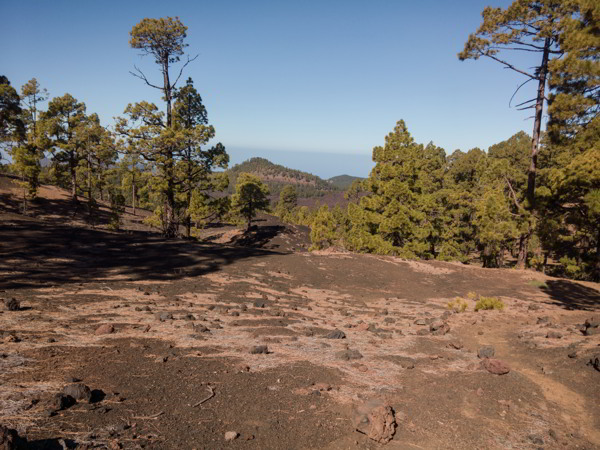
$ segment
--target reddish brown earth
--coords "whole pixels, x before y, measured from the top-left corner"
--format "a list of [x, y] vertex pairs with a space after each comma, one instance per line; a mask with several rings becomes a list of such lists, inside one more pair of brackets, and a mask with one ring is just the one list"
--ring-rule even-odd
[[[330, 252], [308, 252], [307, 229], [284, 226], [271, 217], [263, 217], [249, 235], [215, 230], [213, 242], [168, 241], [141, 229], [116, 233], [90, 227], [69, 212], [68, 199], [53, 199], [50, 217], [47, 196], [29, 209], [33, 217], [20, 215], [17, 202], [5, 186], [0, 191], [0, 298], [20, 300], [20, 310], [0, 312], [0, 424], [17, 430], [31, 448], [136, 448], [377, 449], [507, 448], [584, 449], [600, 448], [600, 372], [587, 362], [600, 352], [600, 334], [585, 336], [579, 329], [586, 319], [600, 316], [599, 285], [550, 278], [531, 271], [493, 270], [440, 262], [414, 262], [388, 257]], [[379, 444], [357, 430], [356, 414], [363, 414], [365, 404], [391, 406], [396, 420], [395, 434], [387, 444]], [[55, 396], [77, 378], [91, 389], [91, 398], [56, 411]], [[474, 312], [474, 301], [467, 298], [469, 292], [501, 298], [505, 310]], [[469, 303], [467, 312], [449, 314], [446, 303], [459, 295]], [[484, 364], [476, 353], [484, 345], [494, 346], [494, 356]], [[440, 318], [450, 328], [446, 334], [431, 332], [429, 323]], [[509, 366], [510, 372], [498, 376], [485, 369]], [[343, 331], [344, 339], [326, 338], [334, 330]], [[228, 431], [239, 433], [233, 441], [224, 440]], [[258, 346], [267, 346], [268, 353], [251, 353]]]

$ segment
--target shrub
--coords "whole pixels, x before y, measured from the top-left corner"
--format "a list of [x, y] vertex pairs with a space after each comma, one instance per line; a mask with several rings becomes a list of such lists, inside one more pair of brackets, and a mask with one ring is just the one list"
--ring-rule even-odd
[[501, 300], [495, 297], [484, 297], [480, 296], [476, 303], [475, 307], [475, 311], [484, 310], [503, 310], [505, 305]]
[[460, 297], [456, 297], [453, 301], [448, 302], [447, 307], [448, 305], [448, 309], [452, 310], [457, 313], [459, 313], [463, 312], [467, 309], [468, 305], [466, 301]]

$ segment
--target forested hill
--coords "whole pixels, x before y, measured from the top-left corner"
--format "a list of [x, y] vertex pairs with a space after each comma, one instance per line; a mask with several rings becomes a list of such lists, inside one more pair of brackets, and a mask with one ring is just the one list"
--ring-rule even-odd
[[356, 180], [360, 180], [364, 179], [364, 178], [347, 175], [344, 174], [330, 178], [327, 181], [332, 185], [340, 189], [345, 190], [350, 187], [351, 184]]
[[229, 175], [229, 191], [234, 192], [236, 181], [238, 175], [243, 172], [250, 173], [258, 176], [269, 188], [271, 196], [278, 196], [281, 190], [287, 185], [292, 185], [295, 187], [299, 197], [319, 197], [331, 192], [340, 190], [338, 187], [312, 174], [288, 168], [284, 166], [273, 163], [266, 159], [258, 157], [254, 157], [240, 164], [237, 164], [227, 171]]

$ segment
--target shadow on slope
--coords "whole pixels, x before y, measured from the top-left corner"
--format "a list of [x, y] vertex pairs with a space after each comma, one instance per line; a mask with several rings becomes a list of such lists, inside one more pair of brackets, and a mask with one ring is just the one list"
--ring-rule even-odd
[[14, 220], [9, 223], [0, 223], [0, 289], [10, 289], [61, 283], [89, 281], [102, 278], [169, 280], [190, 276], [196, 276], [219, 270], [223, 266], [240, 259], [265, 256], [274, 253], [263, 249], [247, 247], [233, 247], [203, 244], [182, 240], [167, 240], [155, 235], [142, 232], [112, 233], [103, 231], [63, 225], [42, 223], [30, 220]]
[[569, 310], [595, 310], [600, 308], [600, 293], [599, 291], [581, 284], [566, 280], [550, 280], [546, 282], [547, 287], [540, 288], [549, 295], [555, 304], [557, 304]]

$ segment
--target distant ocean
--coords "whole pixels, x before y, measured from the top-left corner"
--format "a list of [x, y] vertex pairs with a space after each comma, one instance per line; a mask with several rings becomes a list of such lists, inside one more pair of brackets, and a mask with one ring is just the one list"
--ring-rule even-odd
[[253, 157], [260, 157], [265, 158], [275, 164], [282, 165], [291, 169], [301, 170], [318, 176], [325, 179], [340, 175], [348, 175], [360, 177], [367, 177], [374, 166], [371, 158], [371, 154], [355, 154], [333, 153], [309, 151], [304, 152], [298, 151], [285, 151], [246, 149], [226, 146], [226, 150], [230, 157], [230, 167], [243, 162]]

